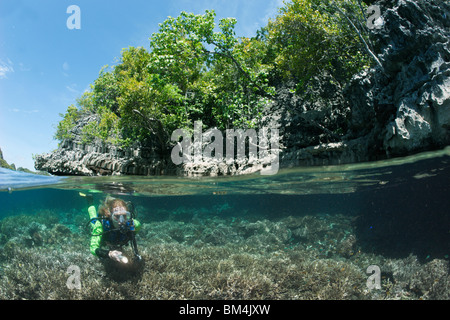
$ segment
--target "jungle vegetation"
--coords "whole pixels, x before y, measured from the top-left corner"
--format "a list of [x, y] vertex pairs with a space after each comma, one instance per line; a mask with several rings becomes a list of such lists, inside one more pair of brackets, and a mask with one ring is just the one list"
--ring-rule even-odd
[[221, 19], [216, 25], [216, 13], [211, 10], [199, 15], [183, 12], [176, 18], [169, 17], [159, 25], [159, 31], [150, 36], [150, 48], [134, 47], [123, 49], [118, 64], [112, 67], [105, 66], [87, 92], [77, 99], [76, 105], [70, 105], [57, 126], [55, 138], [60, 141], [73, 138], [73, 130], [79, 119], [89, 117], [89, 121], [82, 129], [82, 143], [92, 143], [96, 138], [104, 142], [124, 147], [139, 144], [145, 145], [152, 141], [166, 149], [173, 129], [191, 127], [194, 121], [201, 120], [206, 128], [216, 127], [221, 130], [229, 128], [249, 128], [257, 126], [261, 118], [264, 105], [277, 100], [277, 89], [287, 83], [295, 83], [291, 90], [299, 95], [305, 94], [318, 77], [343, 88], [353, 75], [376, 62], [371, 58], [369, 33], [364, 24], [367, 4], [359, 0], [286, 0], [276, 17], [272, 19], [252, 37], [236, 37], [234, 29], [237, 22], [234, 18]]

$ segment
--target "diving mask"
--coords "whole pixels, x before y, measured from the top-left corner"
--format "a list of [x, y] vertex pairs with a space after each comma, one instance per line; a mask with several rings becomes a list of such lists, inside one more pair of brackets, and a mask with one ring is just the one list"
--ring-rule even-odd
[[112, 216], [112, 220], [114, 224], [123, 225], [131, 218], [131, 215], [129, 211], [128, 211], [123, 207], [116, 207], [114, 208], [113, 209]]

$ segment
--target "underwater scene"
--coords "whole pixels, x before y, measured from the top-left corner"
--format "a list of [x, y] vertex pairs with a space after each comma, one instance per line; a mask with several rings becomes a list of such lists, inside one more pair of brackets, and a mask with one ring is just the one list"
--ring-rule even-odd
[[[426, 300], [449, 299], [450, 289], [449, 264], [450, 148], [441, 151], [424, 153], [404, 158], [352, 165], [284, 169], [272, 176], [253, 175], [230, 177], [183, 178], [177, 177], [64, 177], [42, 176], [0, 169], [0, 299], [138, 299], [167, 300], [178, 299], [213, 300], [236, 299], [309, 300], [380, 300], [389, 299]], [[142, 261], [134, 260], [130, 244], [121, 248], [130, 261], [125, 264], [114, 263], [111, 259], [102, 259], [90, 253], [91, 229], [86, 195], [92, 195], [93, 204], [97, 209], [106, 196], [119, 198], [134, 204], [134, 218], [142, 224], [135, 238]]]

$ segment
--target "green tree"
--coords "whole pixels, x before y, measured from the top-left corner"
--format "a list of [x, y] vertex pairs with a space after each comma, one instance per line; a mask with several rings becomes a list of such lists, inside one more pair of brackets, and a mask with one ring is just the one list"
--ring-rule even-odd
[[280, 9], [280, 15], [268, 23], [269, 40], [277, 49], [278, 54], [275, 60], [276, 67], [280, 70], [284, 79], [294, 79], [298, 82], [297, 91], [302, 91], [314, 76], [326, 74], [334, 80], [342, 84], [349, 80], [353, 75], [370, 64], [370, 60], [362, 42], [349, 22], [348, 17], [361, 16], [361, 4], [354, 0], [293, 0]]
[[59, 122], [57, 126], [57, 130], [54, 136], [54, 138], [61, 141], [65, 139], [70, 139], [74, 138], [73, 131], [72, 131], [80, 117], [80, 113], [77, 107], [71, 104], [67, 109], [66, 114], [59, 114], [63, 119]]
[[118, 106], [117, 99], [120, 93], [119, 79], [114, 71], [107, 71], [108, 67], [107, 65], [101, 69], [99, 76], [91, 87], [92, 89], [92, 101], [93, 111], [97, 113], [97, 108], [100, 106], [104, 106], [113, 112], [118, 113]]
[[252, 53], [249, 49], [253, 43], [247, 39], [238, 39], [235, 35], [234, 28], [237, 20], [231, 18], [221, 19], [216, 30], [215, 17], [215, 11], [206, 11], [204, 15], [195, 15], [190, 13], [182, 12], [178, 18], [169, 18], [161, 24], [159, 32], [154, 34], [151, 39], [152, 61], [150, 65], [151, 73], [159, 75], [158, 79], [163, 86], [169, 84], [177, 86], [178, 90], [174, 90], [179, 96], [184, 105], [190, 105], [186, 110], [187, 119], [194, 120], [199, 115], [203, 122], [223, 128], [234, 126], [246, 126], [251, 125], [251, 120], [258, 112], [256, 107], [262, 97], [271, 98], [271, 91], [266, 82], [259, 66], [252, 58]]
[[105, 143], [109, 143], [114, 145], [118, 145], [123, 143], [122, 138], [119, 127], [119, 117], [113, 112], [104, 106], [97, 107], [97, 113], [81, 130], [81, 142], [87, 144], [92, 143], [95, 139], [99, 139], [101, 141]]
[[182, 98], [179, 87], [166, 79], [163, 75], [156, 73], [151, 73], [153, 70], [152, 63], [154, 60], [154, 54], [150, 54], [143, 48], [135, 48], [131, 47], [123, 51], [121, 63], [115, 67], [114, 72], [118, 81], [119, 93], [116, 99], [118, 106], [119, 124], [124, 140], [131, 144], [133, 141], [144, 142], [150, 139], [155, 138], [161, 149], [165, 149], [170, 138], [169, 132], [183, 125], [186, 118], [184, 107], [182, 108]]
[[[177, 128], [190, 128], [194, 120], [201, 120], [207, 127], [230, 128], [249, 128], [257, 125], [265, 105], [276, 98], [274, 88], [289, 80], [297, 83], [297, 93], [303, 92], [319, 79], [339, 84], [341, 88], [352, 75], [371, 63], [367, 53], [368, 35], [358, 29], [363, 5], [357, 0], [293, 0], [286, 3], [276, 18], [272, 20], [252, 38], [237, 38], [234, 29], [237, 21], [232, 18], [221, 19], [216, 26], [214, 10], [200, 15], [183, 12], [176, 18], [170, 17], [160, 24], [158, 31], [150, 37], [150, 51], [140, 47], [130, 47], [122, 51], [118, 64], [111, 68], [104, 67], [91, 87], [91, 91], [84, 93], [77, 101], [77, 107], [70, 105], [58, 126], [55, 138], [60, 140], [73, 138], [73, 129], [77, 121], [82, 117], [91, 121], [82, 128], [82, 142], [89, 143], [96, 139], [104, 142], [127, 146], [137, 143], [146, 144], [157, 143], [163, 152], [168, 150], [171, 132]], [[326, 121], [305, 117], [319, 129], [326, 131]], [[307, 93], [301, 99], [308, 101]]]
[[246, 128], [255, 127], [260, 119], [261, 113], [264, 105], [274, 98], [274, 90], [270, 85], [269, 77], [272, 71], [272, 65], [264, 63], [264, 59], [266, 52], [265, 44], [261, 41], [255, 38], [241, 38], [235, 45], [233, 49], [233, 59], [223, 56], [218, 57], [210, 71], [210, 81], [213, 87], [212, 93], [214, 96], [214, 106], [212, 113], [219, 128], [223, 129], [232, 127], [235, 128]]

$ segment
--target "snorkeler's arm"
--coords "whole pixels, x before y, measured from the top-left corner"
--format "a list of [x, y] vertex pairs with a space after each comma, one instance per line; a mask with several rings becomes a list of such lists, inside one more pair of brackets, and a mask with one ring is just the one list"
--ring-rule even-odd
[[96, 211], [95, 206], [91, 205], [88, 209], [89, 216], [91, 220], [92, 226], [92, 233], [90, 241], [90, 252], [94, 255], [100, 257], [107, 257], [109, 252], [108, 250], [102, 249], [100, 247], [101, 240], [102, 236], [103, 228], [101, 223], [100, 220], [93, 220], [91, 219], [97, 218], [97, 214]]
[[138, 233], [139, 232], [141, 227], [141, 223], [137, 220], [133, 219], [133, 221], [135, 229], [135, 233]]

